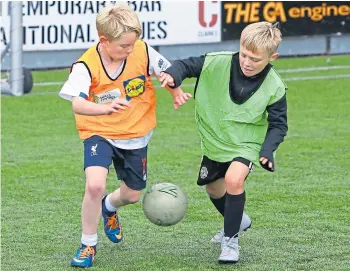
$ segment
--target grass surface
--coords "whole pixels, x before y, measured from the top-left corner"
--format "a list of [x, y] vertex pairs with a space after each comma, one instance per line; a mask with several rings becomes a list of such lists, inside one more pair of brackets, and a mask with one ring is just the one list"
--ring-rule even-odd
[[[203, 188], [196, 186], [196, 180], [201, 158], [199, 140], [194, 121], [194, 104], [192, 100], [177, 112], [173, 110], [170, 96], [165, 90], [157, 89], [158, 104], [157, 108], [158, 126], [149, 147], [148, 185], [163, 181], [172, 182], [179, 185], [187, 193], [189, 201], [188, 213], [182, 222], [172, 227], [159, 227], [152, 224], [143, 215], [140, 203], [122, 208], [120, 212], [126, 239], [116, 246], [107, 240], [100, 226], [97, 258], [93, 270], [242, 270], [247, 271], [254, 270], [350, 270], [349, 236], [350, 228], [349, 180], [350, 142], [350, 104], [349, 93], [350, 79], [288, 82], [289, 128], [288, 136], [277, 154], [277, 173], [271, 174], [257, 168], [250, 176], [246, 184], [247, 199], [246, 210], [253, 220], [253, 226], [240, 240], [242, 258], [236, 266], [223, 266], [216, 264], [220, 246], [210, 245], [209, 240], [213, 234], [222, 227], [223, 221], [211, 204]], [[80, 207], [84, 191], [83, 154], [83, 145], [77, 134], [70, 103], [61, 99], [56, 95], [29, 95], [22, 97], [2, 97], [2, 185], [2, 210], [1, 220], [2, 240], [1, 270], [71, 270], [69, 263], [80, 243]], [[284, 59], [274, 62], [277, 69], [325, 66], [325, 58]], [[68, 71], [34, 72], [35, 82], [65, 81]], [[59, 86], [36, 86], [32, 93], [57, 92]], [[349, 56], [333, 56], [331, 65], [349, 65]], [[111, 191], [119, 185], [115, 173], [110, 171], [107, 190]], [[325, 71], [322, 75], [334, 75], [334, 71]], [[297, 76], [311, 76], [315, 73], [302, 73]], [[193, 92], [193, 87], [186, 87], [186, 91]]]

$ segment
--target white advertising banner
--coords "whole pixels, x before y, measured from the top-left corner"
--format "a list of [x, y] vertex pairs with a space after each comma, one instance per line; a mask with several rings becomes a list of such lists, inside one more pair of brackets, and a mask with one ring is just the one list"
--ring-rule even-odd
[[[132, 9], [137, 13], [142, 24], [143, 32], [142, 38], [150, 45], [164, 45], [217, 42], [221, 41], [221, 14], [220, 1], [26, 1], [22, 1], [23, 11], [23, 50], [28, 51], [57, 50], [86, 49], [98, 41], [95, 23], [96, 14], [103, 8], [119, 2], [127, 2]], [[1, 1], [1, 27], [0, 34], [2, 47], [10, 41], [10, 6], [9, 1]]]

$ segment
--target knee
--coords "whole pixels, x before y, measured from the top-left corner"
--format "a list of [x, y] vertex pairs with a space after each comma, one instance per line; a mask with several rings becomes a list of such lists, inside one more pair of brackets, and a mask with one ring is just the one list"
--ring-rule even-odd
[[96, 198], [102, 198], [106, 188], [102, 181], [100, 182], [87, 182], [86, 187], [85, 193], [90, 196], [90, 197], [95, 199]]
[[240, 193], [243, 188], [244, 190], [244, 185], [245, 177], [239, 176], [227, 176], [226, 174], [225, 179], [225, 185], [229, 191], [236, 193]]

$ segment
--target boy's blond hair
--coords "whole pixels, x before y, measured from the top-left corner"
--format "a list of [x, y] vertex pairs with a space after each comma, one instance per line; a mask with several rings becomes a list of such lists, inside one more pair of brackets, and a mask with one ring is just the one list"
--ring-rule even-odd
[[124, 4], [120, 4], [105, 8], [97, 15], [96, 21], [96, 25], [99, 36], [104, 36], [111, 40], [115, 40], [119, 39], [122, 34], [132, 32], [136, 33], [138, 38], [141, 36], [142, 30], [140, 22], [136, 14], [128, 5]]
[[240, 41], [241, 45], [251, 52], [256, 53], [263, 51], [265, 51], [270, 55], [276, 52], [279, 45], [282, 39], [280, 30], [278, 28], [278, 23], [273, 24], [268, 22], [259, 22], [250, 24], [244, 28], [241, 34], [241, 39]]

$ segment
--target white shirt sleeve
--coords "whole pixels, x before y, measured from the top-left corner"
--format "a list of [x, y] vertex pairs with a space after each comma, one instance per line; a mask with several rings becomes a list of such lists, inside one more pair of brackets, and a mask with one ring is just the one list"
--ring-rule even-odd
[[161, 72], [165, 70], [171, 66], [171, 63], [164, 57], [154, 49], [150, 46], [147, 43], [148, 48], [149, 62], [149, 73], [150, 75], [155, 74], [153, 75], [159, 76]]
[[76, 97], [79, 96], [85, 98], [89, 96], [89, 91], [91, 84], [91, 79], [90, 74], [86, 66], [82, 63], [77, 63], [73, 65], [72, 70], [67, 80], [59, 93], [59, 96], [64, 99], [71, 101], [72, 97]]

